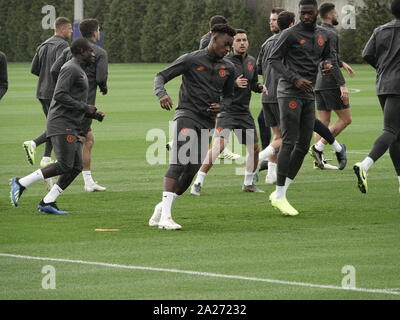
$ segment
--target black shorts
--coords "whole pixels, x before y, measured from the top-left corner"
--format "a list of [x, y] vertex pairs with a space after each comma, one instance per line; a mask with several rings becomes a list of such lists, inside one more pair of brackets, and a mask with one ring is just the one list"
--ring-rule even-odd
[[91, 131], [91, 127], [92, 121], [93, 119], [86, 117], [85, 116], [82, 122], [81, 121], [80, 129], [81, 127], [79, 135], [83, 137], [86, 137], [89, 131]]
[[234, 132], [238, 139], [239, 143], [245, 145], [248, 143], [252, 145], [259, 143], [258, 142], [257, 132], [254, 120], [251, 114], [235, 115], [224, 113], [217, 118], [216, 129], [215, 133], [216, 137], [222, 137], [228, 140], [231, 129]]
[[170, 160], [170, 164], [177, 164], [181, 165], [192, 164], [202, 164], [202, 163], [206, 156], [209, 148], [209, 144], [213, 135], [214, 128], [208, 128], [196, 121], [187, 117], [180, 117], [174, 120], [173, 140], [172, 149]]
[[57, 163], [62, 167], [68, 167], [78, 171], [82, 171], [82, 144], [78, 137], [74, 135], [58, 135], [50, 137], [53, 147], [53, 149], [57, 159]]
[[344, 110], [350, 108], [350, 107], [349, 103], [345, 104], [341, 98], [341, 93], [340, 88], [336, 88], [338, 89], [333, 89], [318, 91], [315, 92], [316, 100], [316, 104], [317, 110], [322, 111]]
[[262, 103], [263, 107], [264, 119], [267, 127], [279, 127], [280, 125], [280, 117], [279, 104], [277, 103]]

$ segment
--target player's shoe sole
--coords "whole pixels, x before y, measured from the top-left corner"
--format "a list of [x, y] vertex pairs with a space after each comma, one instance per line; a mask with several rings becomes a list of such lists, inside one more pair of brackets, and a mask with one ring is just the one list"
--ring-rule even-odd
[[320, 169], [323, 170], [324, 168], [324, 160], [323, 153], [317, 150], [316, 150], [315, 146], [312, 146], [309, 150], [309, 154], [311, 155], [314, 160], [314, 164]]
[[193, 184], [191, 188], [191, 192], [190, 190], [191, 195], [198, 196], [202, 195], [201, 194], [201, 189], [202, 187], [200, 183], [196, 184]]
[[26, 153], [27, 158], [28, 162], [32, 165], [34, 165], [35, 161], [35, 156], [36, 148], [31, 145], [30, 141], [26, 141], [23, 143], [23, 147]]
[[367, 174], [363, 168], [362, 169], [361, 163], [356, 163], [353, 167], [353, 169], [358, 181], [357, 180], [358, 187], [361, 192], [365, 194], [368, 192], [367, 178]]
[[16, 207], [18, 207], [19, 203], [19, 200], [25, 188], [21, 186], [18, 182], [18, 178], [12, 178], [9, 180], [10, 190], [10, 196], [11, 204]]

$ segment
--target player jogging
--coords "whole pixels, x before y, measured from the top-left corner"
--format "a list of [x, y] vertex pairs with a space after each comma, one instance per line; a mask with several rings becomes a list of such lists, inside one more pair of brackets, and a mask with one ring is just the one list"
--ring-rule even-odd
[[73, 55], [73, 59], [67, 62], [62, 68], [56, 84], [53, 100], [52, 100], [47, 118], [47, 137], [50, 138], [57, 158], [57, 162], [48, 165], [22, 178], [14, 178], [10, 179], [10, 184], [11, 188], [10, 195], [12, 204], [17, 207], [21, 196], [25, 189], [34, 183], [52, 177], [59, 176], [58, 182], [54, 185], [38, 206], [38, 210], [45, 213], [54, 214], [67, 214], [68, 212], [60, 210], [56, 204], [56, 200], [61, 193], [69, 186], [80, 173], [82, 169], [82, 146], [78, 136], [81, 122], [86, 115], [102, 122], [105, 113], [97, 112], [96, 107], [86, 104], [89, 86], [87, 76], [82, 67], [86, 64], [92, 62], [94, 58], [93, 51], [89, 43], [86, 39], [81, 38], [74, 41], [71, 46], [71, 51]]
[[377, 72], [377, 93], [384, 116], [384, 125], [383, 132], [376, 140], [368, 156], [361, 162], [356, 163], [353, 167], [358, 181], [358, 187], [362, 193], [368, 193], [367, 173], [374, 163], [389, 149], [390, 156], [400, 184], [400, 110], [399, 112], [400, 101], [400, 0], [394, 0], [391, 4], [391, 10], [395, 18], [394, 20], [375, 29], [363, 52], [363, 57]]

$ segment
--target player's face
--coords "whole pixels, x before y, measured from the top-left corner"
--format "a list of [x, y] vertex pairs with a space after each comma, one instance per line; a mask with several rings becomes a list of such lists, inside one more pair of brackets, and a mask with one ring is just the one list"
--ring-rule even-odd
[[305, 26], [310, 27], [314, 26], [316, 24], [317, 18], [319, 12], [315, 6], [313, 5], [301, 5], [299, 9], [300, 20]]
[[277, 22], [278, 18], [278, 14], [274, 13], [271, 13], [269, 21], [270, 31], [274, 33], [278, 33], [279, 32], [279, 28]]
[[73, 31], [72, 26], [71, 24], [67, 24], [63, 27], [62, 31], [63, 37], [66, 39], [71, 40], [72, 38]]
[[331, 14], [332, 23], [335, 27], [336, 26], [339, 24], [338, 18], [338, 14], [335, 8], [330, 14]]
[[248, 42], [247, 35], [244, 33], [239, 33], [235, 35], [233, 43], [233, 50], [235, 55], [242, 55], [246, 53], [248, 49], [249, 44]]
[[233, 41], [233, 37], [232, 37], [227, 34], [218, 34], [214, 37], [213, 42], [213, 50], [215, 54], [216, 55], [221, 58], [222, 58], [229, 53], [232, 47]]
[[88, 48], [82, 52], [82, 60], [86, 62], [87, 63], [94, 63], [95, 61], [95, 55], [93, 49], [90, 47]]

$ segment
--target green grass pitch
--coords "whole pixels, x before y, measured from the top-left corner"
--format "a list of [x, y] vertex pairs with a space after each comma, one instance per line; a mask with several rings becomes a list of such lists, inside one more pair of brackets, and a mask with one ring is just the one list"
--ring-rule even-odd
[[[67, 216], [42, 215], [35, 209], [45, 193], [44, 185], [38, 182], [23, 194], [18, 208], [12, 207], [9, 200], [8, 178], [16, 176], [24, 176], [38, 167], [27, 164], [21, 142], [39, 136], [45, 124], [40, 104], [35, 98], [36, 79], [29, 73], [29, 64], [9, 64], [9, 91], [0, 104], [0, 254], [66, 259], [145, 267], [138, 269], [68, 262], [22, 259], [0, 255], [0, 299], [291, 299], [399, 299], [400, 281], [399, 277], [400, 203], [399, 184], [387, 153], [369, 172], [369, 194], [363, 195], [358, 191], [351, 165], [363, 159], [382, 129], [382, 114], [375, 94], [373, 70], [366, 66], [356, 66], [357, 77], [348, 81], [349, 88], [362, 90], [351, 95], [353, 123], [338, 139], [347, 144], [349, 160], [347, 168], [343, 172], [314, 170], [309, 155], [288, 194], [290, 201], [302, 213], [294, 218], [281, 217], [268, 203], [267, 198], [274, 188], [258, 183], [266, 194], [248, 194], [240, 192], [243, 178], [234, 173], [244, 165], [224, 164], [215, 166], [207, 178], [202, 195], [196, 198], [186, 194], [177, 201], [173, 208], [174, 219], [184, 227], [182, 231], [171, 232], [150, 228], [147, 223], [155, 204], [161, 199], [162, 181], [167, 165], [149, 165], [146, 160], [146, 150], [153, 142], [145, 140], [149, 129], [159, 128], [168, 132], [168, 123], [174, 113], [161, 110], [152, 91], [154, 76], [164, 65], [138, 64], [110, 65], [109, 96], [98, 96], [97, 106], [107, 114], [104, 123], [95, 123], [93, 127], [96, 138], [92, 169], [95, 180], [109, 189], [104, 193], [84, 193], [81, 175], [58, 200], [59, 207], [70, 212]], [[347, 265], [355, 266], [356, 288], [393, 290], [387, 293], [342, 290], [342, 268]], [[151, 270], [146, 267], [193, 271], [283, 281], [278, 283]], [[42, 267], [52, 265], [56, 271], [56, 290], [42, 289]], [[176, 105], [180, 79], [166, 85]], [[251, 110], [256, 118], [260, 109], [259, 96], [253, 95]], [[120, 232], [96, 232], [95, 228], [119, 228]], [[38, 147], [37, 158], [39, 163], [43, 147]]]

